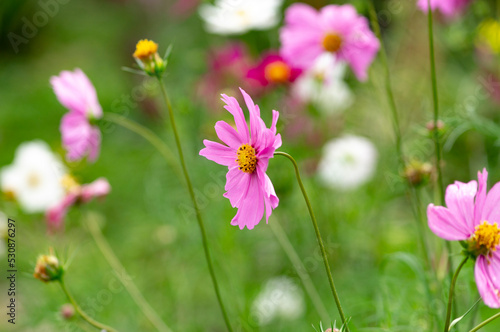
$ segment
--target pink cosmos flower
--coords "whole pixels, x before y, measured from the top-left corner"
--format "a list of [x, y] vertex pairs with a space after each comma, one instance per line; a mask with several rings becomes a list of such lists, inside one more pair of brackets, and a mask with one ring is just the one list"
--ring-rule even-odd
[[66, 195], [60, 203], [49, 209], [46, 213], [46, 218], [50, 230], [56, 230], [60, 228], [70, 207], [76, 204], [82, 203], [86, 203], [95, 198], [105, 197], [111, 190], [111, 187], [106, 178], [100, 178], [89, 184], [79, 185], [75, 183], [70, 187]]
[[218, 137], [225, 145], [204, 139], [205, 148], [200, 151], [200, 155], [217, 163], [228, 167], [227, 180], [225, 187], [226, 192], [223, 196], [229, 199], [232, 206], [239, 209], [231, 222], [232, 225], [238, 225], [240, 229], [244, 228], [253, 229], [260, 221], [266, 211], [266, 223], [274, 208], [278, 206], [279, 201], [271, 181], [266, 173], [269, 159], [273, 158], [275, 150], [280, 147], [282, 143], [280, 134], [276, 134], [276, 126], [279, 115], [277, 111], [273, 110], [273, 118], [271, 127], [267, 128], [260, 116], [260, 109], [246, 92], [240, 89], [250, 114], [250, 131], [242, 110], [235, 98], [222, 95], [222, 99], [226, 104], [225, 109], [233, 115], [237, 129], [223, 121], [216, 122], [215, 129]]
[[72, 72], [68, 71], [61, 72], [59, 76], [53, 76], [50, 81], [54, 91], [60, 103], [70, 111], [63, 117], [60, 128], [62, 136], [63, 145], [67, 151], [67, 159], [71, 161], [77, 161], [82, 159], [87, 155], [89, 161], [93, 162], [97, 159], [100, 148], [101, 135], [99, 129], [91, 121], [102, 117], [102, 109], [98, 101], [96, 92], [94, 87], [85, 74], [80, 69], [76, 69]]
[[379, 50], [379, 41], [369, 28], [368, 20], [364, 17], [357, 14], [356, 9], [351, 5], [328, 5], [322, 8], [319, 12], [309, 5], [298, 3], [290, 6], [285, 13], [285, 25], [280, 32], [280, 37], [282, 45], [281, 54], [286, 61], [293, 65], [306, 70], [311, 67], [316, 59], [324, 52], [334, 53], [337, 59], [348, 63], [359, 80], [363, 81], [367, 79], [367, 70]]
[[[437, 9], [445, 16], [451, 18], [461, 14], [472, 0], [430, 0], [430, 4], [433, 11]], [[426, 13], [428, 12], [428, 0], [418, 0], [417, 7], [418, 5], [419, 9]]]
[[467, 183], [457, 182], [447, 187], [445, 198], [447, 207], [429, 205], [427, 211], [428, 223], [431, 230], [440, 237], [447, 240], [462, 241], [463, 245], [467, 247], [467, 252], [476, 259], [475, 268], [475, 279], [480, 295], [487, 306], [494, 308], [500, 308], [500, 251], [500, 230], [498, 224], [500, 220], [500, 183], [497, 183], [487, 194], [487, 172], [485, 168], [482, 173], [478, 171], [478, 182], [474, 181]]
[[253, 79], [260, 83], [264, 87], [273, 84], [277, 84], [292, 83], [301, 74], [302, 70], [288, 64], [278, 53], [270, 52], [264, 56], [258, 65], [250, 69], [247, 74], [247, 78]]

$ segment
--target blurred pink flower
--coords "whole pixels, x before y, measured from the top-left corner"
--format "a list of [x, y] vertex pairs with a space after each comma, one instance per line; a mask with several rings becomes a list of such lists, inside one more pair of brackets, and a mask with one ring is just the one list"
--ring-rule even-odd
[[99, 178], [90, 184], [78, 185], [75, 181], [68, 190], [66, 195], [60, 203], [46, 211], [46, 215], [45, 216], [50, 230], [54, 231], [55, 230], [59, 230], [70, 207], [76, 204], [86, 203], [93, 199], [107, 196], [111, 190], [111, 187], [106, 178]]
[[301, 69], [291, 66], [276, 52], [271, 52], [264, 55], [260, 62], [257, 66], [250, 68], [247, 74], [247, 78], [253, 79], [265, 87], [271, 84], [285, 84], [294, 82], [298, 76], [302, 73]]
[[240, 229], [244, 228], [253, 229], [262, 219], [265, 209], [267, 222], [272, 212], [278, 205], [279, 201], [271, 181], [266, 173], [269, 159], [274, 157], [275, 149], [279, 148], [282, 143], [280, 134], [276, 134], [276, 125], [280, 113], [273, 110], [272, 126], [268, 129], [260, 116], [260, 109], [246, 92], [240, 89], [250, 114], [250, 132], [242, 110], [235, 98], [222, 95], [222, 99], [226, 104], [225, 109], [233, 115], [237, 130], [224, 121], [218, 121], [214, 127], [219, 138], [225, 145], [204, 139], [205, 148], [200, 151], [200, 155], [217, 163], [228, 167], [227, 180], [225, 187], [226, 192], [223, 196], [229, 199], [232, 206], [238, 208], [238, 212], [231, 221], [231, 225], [238, 225]]
[[91, 122], [102, 117], [102, 109], [97, 99], [97, 95], [94, 87], [86, 75], [80, 69], [76, 69], [72, 72], [68, 71], [61, 72], [59, 76], [53, 76], [50, 80], [54, 91], [60, 103], [70, 111], [63, 118], [60, 127], [63, 145], [67, 151], [67, 159], [70, 161], [77, 161], [82, 159], [88, 154], [88, 160], [92, 162], [96, 160], [99, 154], [101, 137], [100, 130]]
[[285, 13], [285, 26], [281, 29], [280, 36], [282, 45], [281, 54], [288, 63], [303, 69], [309, 69], [323, 52], [329, 52], [335, 54], [337, 60], [345, 61], [349, 64], [357, 78], [362, 81], [367, 80], [367, 70], [374, 59], [379, 49], [379, 41], [369, 28], [368, 20], [364, 17], [357, 14], [356, 9], [351, 5], [328, 5], [322, 8], [319, 12], [309, 5], [298, 3], [290, 6]]
[[472, 180], [468, 183], [457, 182], [447, 187], [445, 198], [447, 207], [430, 205], [427, 210], [428, 222], [430, 229], [441, 238], [452, 241], [464, 241], [468, 248], [467, 252], [476, 259], [475, 268], [475, 279], [480, 295], [487, 306], [494, 308], [500, 308], [500, 261], [500, 230], [498, 224], [500, 220], [500, 181], [487, 194], [487, 172], [484, 168], [483, 173], [478, 172], [478, 182]]
[[213, 96], [219, 96], [223, 91], [227, 92], [236, 93], [236, 91], [231, 91], [233, 86], [242, 86], [248, 91], [254, 93], [255, 87], [258, 85], [253, 82], [248, 82], [246, 75], [251, 66], [250, 61], [250, 57], [244, 44], [238, 43], [229, 43], [210, 52], [208, 58], [208, 72], [202, 78], [198, 87], [198, 94], [208, 105], [212, 109], [217, 109], [219, 106], [219, 100]]
[[[460, 14], [464, 11], [467, 6], [472, 0], [430, 0], [431, 9], [434, 11], [437, 9], [446, 17], [454, 17]], [[426, 13], [428, 12], [428, 0], [418, 0], [417, 7], [418, 5], [419, 9]]]

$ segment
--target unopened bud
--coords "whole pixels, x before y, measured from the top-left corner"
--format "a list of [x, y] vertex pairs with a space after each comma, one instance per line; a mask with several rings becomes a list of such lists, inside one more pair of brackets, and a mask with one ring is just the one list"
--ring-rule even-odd
[[148, 75], [160, 77], [166, 68], [166, 62], [161, 58], [157, 52], [158, 48], [158, 44], [150, 40], [145, 39], [139, 41], [136, 46], [136, 49], [133, 56], [141, 69], [145, 71]]
[[74, 317], [75, 313], [75, 310], [72, 304], [67, 303], [62, 306], [60, 310], [61, 316], [66, 320], [68, 320]]
[[409, 163], [406, 167], [404, 171], [404, 176], [408, 182], [412, 186], [417, 187], [426, 183], [429, 181], [432, 171], [432, 165], [426, 162], [422, 162], [414, 160]]
[[35, 268], [34, 277], [42, 281], [46, 282], [58, 280], [62, 277], [64, 271], [62, 266], [60, 264], [58, 259], [53, 254], [51, 249], [51, 253], [48, 255], [40, 255], [37, 260]]
[[428, 122], [427, 121], [426, 127], [429, 132], [433, 132], [435, 130], [436, 126], [438, 131], [442, 131], [445, 127], [444, 121], [438, 120], [435, 126], [435, 122], [433, 120]]

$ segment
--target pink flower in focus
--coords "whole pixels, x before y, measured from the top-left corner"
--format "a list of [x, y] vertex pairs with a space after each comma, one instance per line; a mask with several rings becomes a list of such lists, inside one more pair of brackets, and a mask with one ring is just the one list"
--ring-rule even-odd
[[46, 211], [46, 218], [50, 230], [56, 230], [60, 228], [70, 207], [76, 204], [82, 203], [86, 203], [95, 198], [105, 197], [111, 190], [109, 182], [104, 178], [100, 178], [89, 184], [79, 185], [70, 178], [71, 184], [70, 188], [68, 188], [66, 195], [60, 203]]
[[285, 25], [280, 32], [280, 37], [282, 45], [281, 54], [288, 63], [303, 69], [309, 69], [318, 57], [325, 52], [334, 53], [338, 61], [345, 61], [349, 64], [357, 78], [362, 81], [367, 80], [367, 70], [379, 49], [379, 41], [369, 28], [368, 20], [364, 17], [357, 14], [356, 9], [351, 5], [328, 5], [322, 8], [319, 12], [309, 5], [298, 3], [290, 6], [285, 13]]
[[260, 83], [263, 87], [273, 84], [281, 84], [292, 83], [301, 74], [302, 70], [298, 68], [290, 66], [278, 53], [273, 53], [271, 52], [264, 56], [260, 62], [256, 67], [249, 69], [247, 74], [247, 78], [253, 79]]
[[487, 306], [494, 308], [500, 308], [500, 261], [500, 230], [498, 224], [500, 220], [500, 183], [497, 183], [487, 194], [487, 172], [484, 168], [483, 173], [478, 172], [478, 182], [472, 181], [467, 183], [457, 182], [447, 187], [445, 198], [447, 207], [430, 205], [427, 210], [428, 222], [430, 229], [441, 238], [451, 241], [462, 241], [468, 247], [467, 252], [475, 258], [475, 279], [480, 295]]
[[217, 163], [228, 167], [227, 180], [225, 187], [226, 192], [223, 196], [229, 199], [232, 206], [239, 209], [230, 224], [238, 225], [240, 229], [244, 228], [253, 229], [260, 221], [266, 211], [266, 223], [274, 208], [278, 206], [279, 201], [271, 181], [266, 173], [269, 159], [273, 158], [275, 149], [279, 148], [282, 143], [280, 134], [276, 134], [276, 126], [279, 115], [277, 111], [273, 110], [273, 118], [271, 127], [267, 128], [260, 116], [260, 109], [246, 92], [240, 89], [242, 93], [250, 114], [250, 131], [242, 110], [235, 98], [222, 95], [222, 99], [226, 104], [225, 109], [233, 115], [237, 130], [224, 121], [216, 122], [215, 129], [218, 137], [225, 145], [204, 139], [205, 148], [200, 151], [200, 155]]
[[[430, 0], [431, 9], [434, 11], [437, 9], [445, 16], [451, 18], [461, 14], [472, 0]], [[418, 5], [419, 9], [426, 13], [428, 12], [428, 0], [418, 0], [417, 7]]]
[[77, 161], [82, 159], [87, 155], [90, 162], [95, 161], [99, 155], [101, 136], [99, 129], [91, 123], [94, 120], [102, 117], [102, 109], [97, 99], [97, 95], [94, 87], [85, 74], [80, 69], [76, 69], [72, 72], [68, 71], [64, 71], [58, 76], [53, 76], [50, 81], [57, 97], [60, 103], [70, 111], [63, 118], [60, 127], [63, 145], [67, 151], [67, 159], [71, 161]]

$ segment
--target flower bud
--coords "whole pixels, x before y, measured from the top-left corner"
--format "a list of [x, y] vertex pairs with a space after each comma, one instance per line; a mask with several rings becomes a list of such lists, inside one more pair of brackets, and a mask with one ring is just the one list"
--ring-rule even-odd
[[445, 125], [443, 121], [442, 120], [438, 120], [436, 124], [436, 126], [433, 120], [426, 123], [426, 127], [430, 134], [432, 135], [432, 134], [436, 127], [437, 127], [438, 133], [441, 134], [443, 133], [445, 129]]
[[413, 160], [406, 166], [404, 172], [404, 176], [410, 185], [416, 187], [426, 184], [429, 180], [433, 169], [431, 164], [426, 162], [421, 162], [417, 160]]
[[67, 303], [63, 305], [60, 310], [60, 313], [63, 319], [68, 320], [74, 317], [75, 313], [74, 305]]
[[34, 277], [42, 281], [46, 282], [59, 280], [62, 276], [64, 271], [62, 266], [60, 264], [58, 259], [53, 254], [51, 249], [51, 253], [48, 255], [40, 255], [37, 260], [34, 273]]
[[141, 69], [145, 71], [148, 75], [160, 77], [166, 68], [166, 62], [161, 58], [157, 52], [158, 48], [158, 44], [150, 40], [144, 39], [138, 42], [133, 56]]

